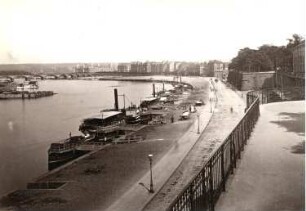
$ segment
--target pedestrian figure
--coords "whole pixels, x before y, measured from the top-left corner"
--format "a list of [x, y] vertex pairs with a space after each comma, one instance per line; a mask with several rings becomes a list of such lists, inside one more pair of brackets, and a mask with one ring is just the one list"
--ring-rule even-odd
[[231, 113], [233, 113], [233, 107], [230, 108]]
[[174, 116], [172, 114], [171, 119], [171, 123], [175, 122], [174, 121]]

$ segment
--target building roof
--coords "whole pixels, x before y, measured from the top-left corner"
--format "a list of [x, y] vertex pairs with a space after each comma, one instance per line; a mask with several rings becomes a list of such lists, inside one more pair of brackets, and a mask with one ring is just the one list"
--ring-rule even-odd
[[140, 100], [143, 102], [149, 102], [153, 101], [157, 99], [156, 97], [147, 97], [147, 98]]
[[85, 118], [88, 119], [106, 119], [117, 115], [123, 113], [119, 111], [101, 111], [101, 113], [99, 114], [93, 115], [89, 117]]

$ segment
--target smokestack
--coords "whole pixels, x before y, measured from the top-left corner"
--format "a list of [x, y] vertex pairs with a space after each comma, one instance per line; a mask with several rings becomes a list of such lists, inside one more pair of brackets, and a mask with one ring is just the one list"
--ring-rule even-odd
[[153, 82], [153, 97], [155, 97], [155, 84]]
[[114, 94], [115, 106], [115, 110], [118, 111], [119, 110], [118, 101], [118, 94], [117, 89], [114, 89]]

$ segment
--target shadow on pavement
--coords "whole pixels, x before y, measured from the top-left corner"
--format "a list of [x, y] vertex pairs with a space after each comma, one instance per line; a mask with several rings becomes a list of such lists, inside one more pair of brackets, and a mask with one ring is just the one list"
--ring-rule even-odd
[[280, 119], [277, 121], [269, 121], [278, 125], [287, 129], [287, 132], [293, 132], [301, 136], [304, 136], [305, 134], [305, 113], [294, 113], [282, 112], [278, 114], [281, 119]]

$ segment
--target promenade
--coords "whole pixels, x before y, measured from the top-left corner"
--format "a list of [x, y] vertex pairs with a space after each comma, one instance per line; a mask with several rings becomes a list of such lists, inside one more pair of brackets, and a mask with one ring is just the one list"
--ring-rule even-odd
[[238, 164], [234, 174], [229, 179], [226, 186], [226, 192], [221, 194], [215, 208], [216, 211], [277, 211], [281, 210], [292, 211], [298, 211], [305, 210], [305, 136], [305, 101], [296, 101], [292, 102], [284, 102], [267, 104], [261, 106], [261, 114], [252, 134], [244, 151], [242, 154], [242, 158]]

